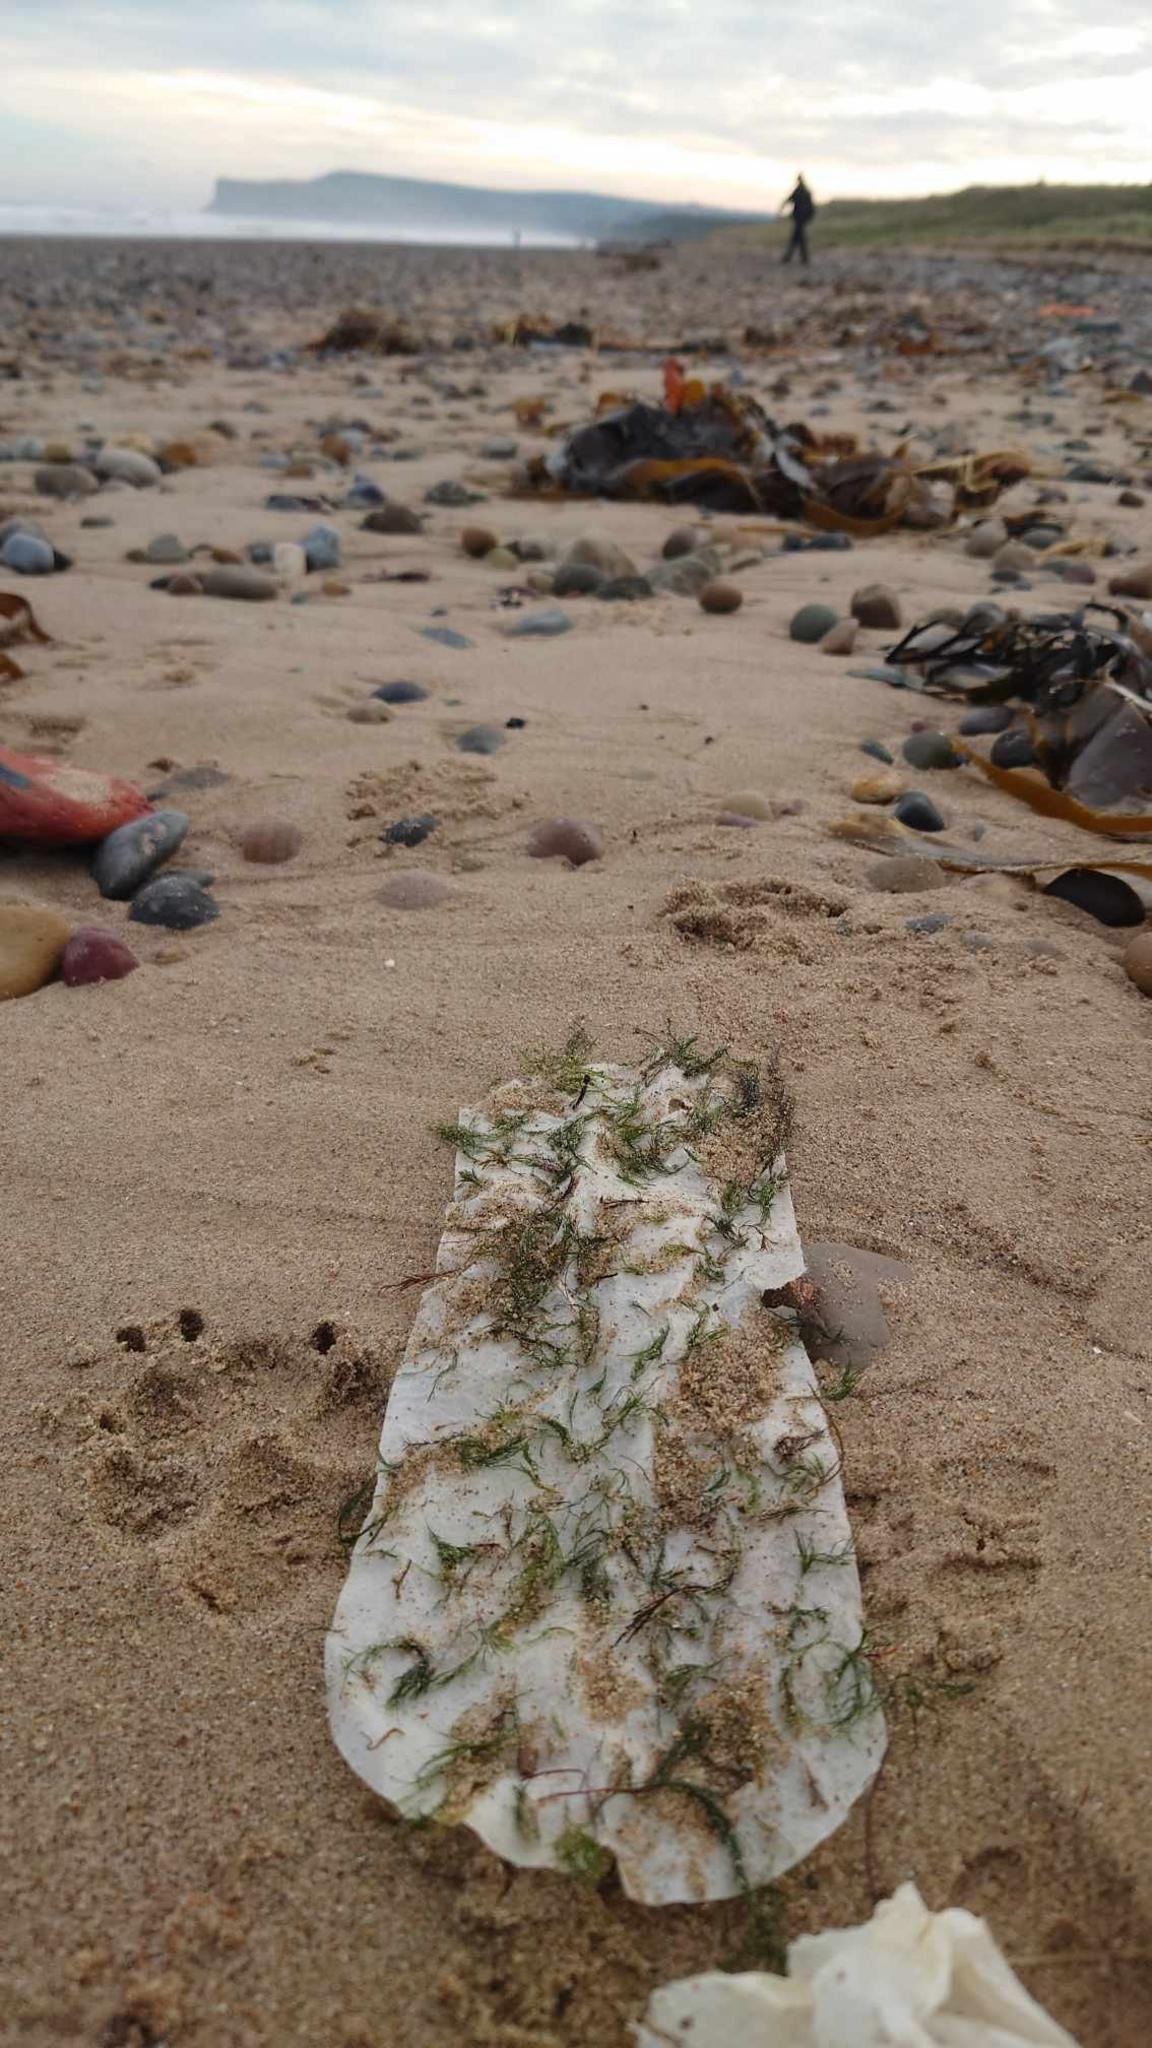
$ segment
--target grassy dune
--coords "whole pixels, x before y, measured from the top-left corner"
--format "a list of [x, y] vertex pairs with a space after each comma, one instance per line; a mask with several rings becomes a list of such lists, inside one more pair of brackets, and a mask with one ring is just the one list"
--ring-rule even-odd
[[[822, 247], [936, 242], [947, 245], [973, 240], [1087, 247], [1146, 246], [1152, 249], [1152, 185], [1036, 185], [1015, 187], [972, 187], [957, 193], [904, 200], [833, 200], [821, 206], [813, 232]], [[723, 239], [758, 246], [784, 240], [788, 223], [723, 229]]]

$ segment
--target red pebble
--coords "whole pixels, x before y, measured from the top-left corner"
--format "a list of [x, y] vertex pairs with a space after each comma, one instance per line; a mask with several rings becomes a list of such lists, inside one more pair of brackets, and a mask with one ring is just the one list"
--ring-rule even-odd
[[145, 796], [126, 780], [76, 768], [49, 758], [23, 754], [0, 746], [0, 837], [58, 847], [98, 842], [119, 826], [148, 813], [152, 808]]
[[139, 963], [128, 947], [113, 933], [98, 927], [82, 926], [75, 930], [65, 945], [60, 968], [63, 981], [71, 987], [123, 978], [136, 969]]

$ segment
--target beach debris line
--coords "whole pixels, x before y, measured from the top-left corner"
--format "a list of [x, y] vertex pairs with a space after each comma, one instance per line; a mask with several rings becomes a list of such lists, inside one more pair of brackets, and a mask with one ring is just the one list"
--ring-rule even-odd
[[376, 1481], [326, 1648], [331, 1731], [350, 1766], [409, 1820], [467, 1824], [506, 1861], [598, 1878], [616, 1862], [626, 1892], [649, 1905], [747, 1894], [792, 1866], [839, 1826], [881, 1763], [886, 1731], [868, 1659], [838, 1452], [797, 1327], [792, 1284], [804, 1271], [784, 1162], [789, 1100], [776, 1074], [669, 1036], [637, 1070], [600, 1062], [582, 1030], [442, 1133], [456, 1148], [455, 1198], [384, 1417]]
[[798, 1938], [788, 1945], [788, 1975], [712, 1972], [661, 1987], [652, 1996], [644, 2024], [637, 2029], [638, 2048], [659, 2048], [690, 2041], [693, 2048], [824, 2048], [872, 2048], [879, 2039], [898, 2048], [1072, 2048], [1077, 2044], [1034, 2000], [1008, 1964], [984, 1920], [959, 1907], [933, 1914], [910, 1881], [877, 1905], [870, 1922]]

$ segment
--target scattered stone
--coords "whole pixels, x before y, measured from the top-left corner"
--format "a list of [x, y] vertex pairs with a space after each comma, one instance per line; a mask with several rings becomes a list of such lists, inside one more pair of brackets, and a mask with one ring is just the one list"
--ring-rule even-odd
[[1008, 531], [1004, 522], [997, 517], [978, 523], [968, 536], [965, 545], [965, 554], [977, 559], [992, 559], [1008, 541]]
[[102, 841], [119, 826], [149, 811], [147, 799], [132, 785], [121, 779], [77, 768], [53, 759], [22, 754], [0, 745], [0, 837], [50, 846], [82, 845]]
[[418, 682], [401, 679], [380, 685], [373, 692], [374, 697], [389, 705], [406, 704], [422, 701], [429, 697], [431, 693], [427, 688]]
[[79, 464], [66, 462], [48, 464], [35, 471], [35, 490], [41, 495], [62, 500], [82, 499], [93, 494], [99, 489], [98, 481], [89, 469]]
[[959, 733], [964, 736], [974, 736], [1000, 733], [1012, 724], [1014, 714], [1009, 706], [994, 706], [976, 707], [964, 715], [959, 726]]
[[828, 605], [813, 602], [806, 604], [794, 613], [789, 626], [790, 639], [805, 644], [817, 644], [840, 622], [840, 615]]
[[437, 828], [438, 820], [432, 813], [401, 818], [385, 828], [380, 836], [384, 842], [412, 848], [420, 844]]
[[406, 870], [389, 879], [379, 892], [380, 900], [389, 907], [400, 910], [417, 910], [431, 908], [453, 898], [457, 892], [438, 875], [420, 870]]
[[869, 629], [896, 630], [904, 623], [898, 595], [888, 586], [878, 583], [862, 587], [853, 594], [850, 607], [852, 615], [861, 626]]
[[124, 978], [140, 965], [135, 954], [114, 934], [96, 926], [81, 926], [72, 933], [64, 948], [60, 964], [61, 978], [68, 987], [75, 987]]
[[482, 458], [489, 460], [514, 460], [518, 453], [519, 444], [514, 438], [499, 436], [489, 438], [482, 442], [479, 451]]
[[600, 589], [605, 580], [600, 571], [590, 564], [581, 562], [560, 564], [551, 579], [551, 589], [553, 596], [562, 597], [593, 594]]
[[467, 729], [457, 737], [456, 744], [460, 750], [481, 755], [492, 755], [503, 747], [506, 743], [503, 732], [499, 728], [483, 725], [478, 725]]
[[990, 751], [990, 759], [994, 765], [1004, 768], [1023, 768], [1035, 764], [1037, 758], [1031, 735], [1024, 727], [1014, 727], [1004, 731], [996, 738]]
[[830, 656], [848, 656], [854, 651], [857, 637], [857, 622], [853, 619], [845, 619], [840, 621], [822, 636], [818, 644], [822, 652]]
[[568, 818], [555, 818], [534, 826], [527, 843], [528, 852], [532, 858], [563, 858], [575, 867], [602, 858], [605, 850], [603, 836], [599, 828], [586, 822]]
[[717, 813], [715, 821], [717, 825], [728, 828], [754, 829], [759, 821], [742, 814], [725, 810], [721, 810]]
[[257, 820], [239, 832], [237, 842], [242, 857], [249, 862], [261, 864], [280, 864], [293, 858], [303, 846], [303, 835], [299, 827], [290, 821], [273, 819]]
[[507, 637], [556, 637], [571, 630], [572, 622], [566, 613], [557, 608], [547, 608], [540, 611], [526, 614], [507, 628]]
[[1007, 570], [1019, 572], [1035, 567], [1036, 559], [1034, 551], [1022, 541], [1009, 540], [998, 549], [992, 559], [993, 571], [1002, 571]]
[[464, 508], [485, 500], [485, 494], [471, 489], [457, 480], [447, 479], [432, 486], [424, 494], [425, 502], [431, 505], [452, 508]]
[[570, 545], [561, 559], [560, 566], [578, 563], [593, 566], [606, 578], [634, 577], [638, 573], [636, 564], [626, 552], [612, 541], [593, 533], [580, 537]]
[[484, 558], [485, 566], [491, 569], [505, 572], [517, 569], [520, 565], [518, 556], [509, 548], [502, 546], [496, 546], [490, 550]]
[[895, 805], [894, 814], [899, 821], [914, 831], [935, 832], [945, 829], [945, 819], [937, 807], [927, 795], [919, 791], [913, 790], [905, 793]]
[[176, 809], [161, 809], [119, 827], [100, 843], [92, 860], [92, 873], [102, 896], [111, 900], [127, 901], [158, 867], [182, 844], [190, 823], [188, 815]]
[[672, 530], [666, 538], [661, 551], [664, 560], [673, 560], [691, 554], [696, 550], [698, 535], [697, 529], [690, 527], [680, 527]]
[[727, 796], [721, 800], [722, 809], [728, 813], [753, 821], [764, 821], [772, 818], [775, 814], [772, 802], [759, 792], [742, 791], [736, 794]]
[[229, 774], [210, 764], [198, 764], [186, 769], [173, 770], [164, 781], [148, 792], [149, 800], [155, 800], [189, 790], [202, 791], [226, 785], [230, 779]]
[[701, 552], [685, 555], [656, 563], [648, 573], [648, 582], [654, 593], [668, 591], [681, 596], [699, 596], [702, 589], [715, 580], [718, 563], [716, 551], [709, 549], [707, 553]]
[[341, 545], [339, 532], [331, 526], [320, 524], [310, 530], [301, 543], [309, 572], [322, 573], [333, 571], [341, 567]]
[[55, 912], [31, 904], [5, 901], [0, 903], [0, 1002], [34, 993], [52, 978], [60, 961], [69, 937], [70, 926]]
[[942, 913], [930, 913], [905, 920], [905, 929], [914, 933], [935, 934], [947, 927], [951, 921], [949, 917]]
[[422, 516], [409, 507], [399, 503], [390, 502], [369, 512], [361, 523], [361, 529], [373, 533], [392, 535], [419, 535], [423, 529]]
[[128, 484], [138, 489], [158, 486], [162, 481], [162, 472], [158, 464], [151, 457], [139, 450], [105, 445], [95, 457], [96, 474], [101, 478]]
[[[258, 569], [241, 565], [229, 566], [215, 566], [201, 573], [199, 580], [204, 594], [210, 597], [253, 602], [271, 601], [277, 596], [278, 586], [275, 580]], [[168, 584], [171, 593], [174, 582], [183, 580], [174, 578]]]
[[159, 876], [145, 883], [132, 900], [128, 918], [133, 921], [179, 930], [192, 929], [218, 918], [220, 907], [201, 883], [188, 874], [174, 873]]
[[21, 532], [10, 533], [0, 548], [0, 565], [15, 573], [30, 575], [52, 574], [56, 568], [56, 551], [51, 543], [37, 535]]
[[867, 804], [889, 804], [903, 795], [907, 787], [906, 778], [894, 769], [886, 773], [873, 774], [858, 778], [851, 785], [850, 794], [854, 802]]
[[1111, 595], [1129, 597], [1144, 601], [1152, 600], [1152, 560], [1134, 566], [1111, 578], [1108, 585]]
[[497, 535], [485, 527], [470, 526], [462, 530], [460, 539], [463, 552], [471, 558], [481, 559], [499, 545]]
[[1137, 509], [1144, 508], [1147, 499], [1140, 493], [1129, 489], [1124, 489], [1119, 494], [1117, 500], [1118, 506], [1126, 508]]
[[1126, 974], [1143, 995], [1152, 997], [1152, 928], [1139, 933], [1129, 941], [1124, 953], [1123, 962]]
[[203, 580], [198, 574], [180, 572], [154, 581], [150, 587], [164, 590], [168, 595], [179, 597], [205, 595]]
[[872, 888], [888, 893], [916, 893], [944, 886], [947, 878], [937, 863], [922, 856], [912, 855], [897, 855], [883, 857], [867, 869], [867, 878]]
[[296, 584], [302, 581], [308, 570], [308, 562], [306, 552], [300, 544], [289, 542], [277, 542], [272, 546], [270, 560], [274, 575], [282, 584]]
[[1045, 571], [1050, 574], [1055, 574], [1063, 582], [1089, 586], [1097, 582], [1097, 572], [1090, 562], [1070, 557], [1055, 556], [1047, 558], [1043, 566]]
[[380, 701], [378, 693], [365, 702], [354, 705], [347, 711], [347, 717], [351, 722], [367, 724], [382, 724], [390, 721], [391, 713], [385, 703]]
[[157, 565], [176, 565], [186, 563], [189, 559], [189, 552], [176, 535], [164, 534], [154, 538], [142, 552], [144, 561]]
[[704, 585], [698, 593], [698, 602], [702, 610], [709, 614], [724, 615], [736, 612], [743, 604], [743, 591], [734, 584], [718, 580], [713, 580]]
[[421, 636], [431, 642], [448, 648], [460, 650], [471, 649], [475, 643], [465, 635], [451, 628], [440, 626], [430, 626], [420, 629]]
[[954, 769], [961, 765], [962, 757], [955, 751], [949, 738], [943, 733], [936, 731], [914, 731], [904, 741], [902, 747], [903, 758], [911, 765], [920, 769], [939, 770]]
[[894, 763], [894, 757], [890, 750], [881, 742], [869, 737], [860, 743], [860, 751], [890, 766]]

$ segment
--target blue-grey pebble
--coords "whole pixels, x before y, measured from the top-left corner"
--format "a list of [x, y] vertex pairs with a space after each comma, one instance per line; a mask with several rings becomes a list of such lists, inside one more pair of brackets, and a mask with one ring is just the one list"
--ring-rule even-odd
[[475, 644], [469, 637], [451, 628], [440, 626], [431, 626], [420, 629], [421, 634], [426, 640], [445, 647], [455, 649], [469, 649]]
[[437, 828], [438, 820], [433, 814], [401, 818], [385, 828], [380, 836], [385, 842], [410, 847], [418, 846]]
[[886, 764], [893, 764], [894, 758], [892, 753], [882, 742], [869, 737], [860, 743], [860, 751]]
[[563, 563], [557, 568], [553, 580], [553, 593], [558, 597], [588, 595], [599, 591], [605, 580], [601, 571], [588, 562]]
[[894, 814], [899, 821], [913, 830], [928, 832], [944, 830], [945, 820], [938, 808], [925, 793], [913, 790], [900, 797], [894, 807]]
[[990, 752], [991, 761], [1000, 768], [1020, 768], [1033, 765], [1037, 758], [1031, 736], [1024, 727], [1015, 727], [1003, 732], [994, 742]]
[[457, 737], [456, 745], [460, 750], [481, 755], [492, 755], [506, 744], [503, 732], [490, 726], [479, 725], [468, 729]]
[[526, 614], [508, 627], [508, 637], [555, 637], [570, 631], [573, 623], [566, 613], [557, 608], [546, 608], [538, 611]]
[[308, 570], [312, 572], [325, 572], [337, 569], [341, 564], [341, 545], [339, 532], [331, 526], [320, 524], [310, 530], [304, 537], [302, 542]]
[[178, 873], [159, 876], [144, 884], [132, 900], [129, 920], [179, 930], [188, 930], [214, 920], [219, 916], [220, 906], [192, 876]]
[[1014, 715], [1010, 707], [1001, 705], [990, 705], [975, 708], [964, 715], [959, 726], [960, 734], [966, 736], [997, 734], [1005, 730], [1012, 724]]
[[131, 821], [113, 831], [97, 847], [92, 863], [92, 874], [103, 897], [121, 901], [131, 898], [159, 865], [180, 847], [191, 823], [187, 814], [175, 809], [163, 809]]
[[920, 769], [937, 770], [954, 769], [960, 765], [962, 757], [957, 754], [947, 736], [939, 731], [917, 731], [909, 734], [903, 742], [902, 751], [904, 759], [911, 765]]
[[12, 572], [27, 575], [51, 574], [56, 568], [56, 552], [51, 543], [34, 535], [18, 532], [10, 535], [0, 548], [0, 564]]
[[426, 687], [415, 681], [400, 679], [378, 686], [371, 694], [387, 704], [407, 704], [422, 701], [428, 698], [430, 693]]
[[911, 918], [905, 921], [905, 927], [909, 932], [928, 934], [938, 933], [950, 923], [949, 917], [942, 913], [934, 912]]

